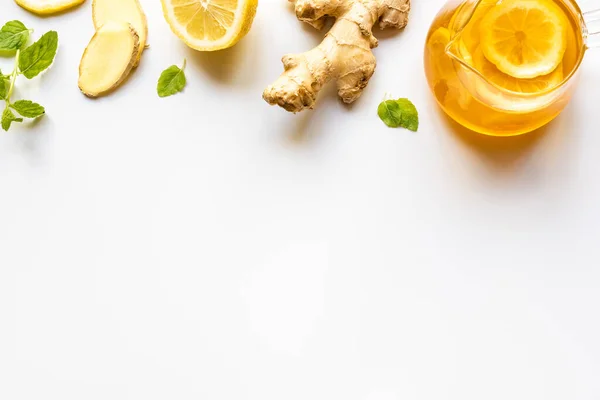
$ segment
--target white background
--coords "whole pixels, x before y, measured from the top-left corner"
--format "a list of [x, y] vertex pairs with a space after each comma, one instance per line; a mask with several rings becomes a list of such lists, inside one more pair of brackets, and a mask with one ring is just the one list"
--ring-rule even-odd
[[[20, 19], [40, 33], [56, 29], [62, 42], [53, 69], [31, 83], [20, 77], [15, 98], [30, 98], [47, 106], [47, 117], [0, 134], [0, 398], [4, 400], [209, 399], [304, 400], [497, 400], [595, 400], [600, 399], [600, 54], [591, 50], [582, 68], [580, 88], [567, 110], [545, 129], [517, 138], [489, 138], [459, 129], [439, 112], [425, 83], [421, 53], [428, 25], [444, 0], [414, 0], [410, 24], [403, 33], [379, 33], [378, 69], [362, 98], [350, 108], [339, 103], [332, 88], [325, 90], [315, 111], [293, 115], [262, 102], [262, 89], [280, 74], [282, 54], [307, 50], [319, 42], [324, 34], [298, 22], [286, 1], [262, 0], [252, 31], [237, 47], [214, 54], [200, 54], [186, 48], [169, 30], [157, 0], [142, 0], [150, 24], [149, 48], [132, 78], [113, 95], [93, 102], [79, 93], [77, 86], [78, 61], [93, 32], [90, 1], [70, 13], [40, 19], [5, 0], [0, 3], [1, 20]], [[411, 99], [422, 113], [419, 133], [385, 128], [375, 110], [386, 93]], [[162, 69], [188, 60], [186, 92], [170, 98], [158, 99], [154, 87]]]

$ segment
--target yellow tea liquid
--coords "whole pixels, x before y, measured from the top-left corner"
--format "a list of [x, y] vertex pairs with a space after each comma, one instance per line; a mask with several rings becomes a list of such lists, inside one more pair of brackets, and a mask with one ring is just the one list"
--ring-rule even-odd
[[559, 65], [551, 73], [530, 79], [515, 78], [501, 72], [487, 59], [480, 47], [482, 32], [489, 27], [483, 26], [482, 21], [491, 9], [500, 5], [503, 0], [482, 0], [473, 12], [474, 1], [449, 3], [436, 17], [427, 36], [424, 59], [427, 80], [439, 104], [447, 114], [460, 124], [474, 131], [495, 136], [509, 136], [529, 132], [543, 126], [557, 116], [568, 103], [575, 85], [573, 77], [585, 49], [582, 37], [582, 28], [577, 18], [576, 6], [568, 0], [525, 0], [530, 1], [551, 1], [558, 6], [566, 22], [566, 49]]

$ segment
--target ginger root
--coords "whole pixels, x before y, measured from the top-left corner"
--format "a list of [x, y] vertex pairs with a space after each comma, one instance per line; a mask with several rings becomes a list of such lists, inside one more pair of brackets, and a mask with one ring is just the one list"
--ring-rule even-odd
[[110, 92], [119, 86], [127, 77], [133, 68], [139, 52], [140, 44], [139, 36], [134, 28], [129, 24], [111, 21], [105, 24], [97, 30], [83, 54], [79, 68], [79, 79], [78, 84], [82, 93], [89, 97], [95, 98]]
[[378, 22], [381, 29], [390, 27], [401, 29], [407, 25], [410, 6], [410, 0], [288, 0], [294, 2], [297, 19], [308, 23], [318, 29], [323, 27], [328, 17], [333, 17], [337, 20], [320, 45], [304, 54], [285, 55], [282, 60], [285, 71], [277, 80], [264, 91], [263, 97], [269, 104], [278, 105], [291, 112], [295, 113], [314, 106], [318, 93], [327, 82], [333, 79], [337, 81], [338, 95], [346, 103], [351, 103], [358, 99], [375, 70], [376, 61], [371, 49], [377, 46], [378, 42], [372, 33], [372, 27]]
[[139, 0], [93, 0], [92, 5], [92, 16], [95, 28], [99, 29], [108, 22], [119, 22], [131, 24], [138, 35], [140, 43], [134, 66], [137, 67], [140, 61], [142, 54], [146, 47], [148, 34], [147, 18], [140, 4]]
[[124, 82], [133, 69], [138, 66], [143, 52], [146, 47], [148, 31], [147, 20], [139, 0], [92, 0], [92, 15], [96, 32], [85, 50], [81, 60], [79, 71], [79, 87], [83, 94], [89, 97], [99, 97], [111, 92]]

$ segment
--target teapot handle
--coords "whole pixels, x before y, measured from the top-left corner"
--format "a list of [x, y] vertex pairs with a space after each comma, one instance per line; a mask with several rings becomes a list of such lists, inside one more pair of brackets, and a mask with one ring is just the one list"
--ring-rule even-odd
[[600, 47], [600, 9], [593, 9], [583, 13], [584, 28], [583, 33], [586, 48], [591, 48]]

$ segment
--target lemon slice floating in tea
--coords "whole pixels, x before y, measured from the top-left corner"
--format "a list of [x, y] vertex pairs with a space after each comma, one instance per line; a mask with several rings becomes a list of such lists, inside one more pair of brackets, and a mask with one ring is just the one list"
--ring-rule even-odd
[[437, 72], [442, 78], [444, 78], [453, 71], [453, 67], [451, 59], [444, 53], [451, 39], [449, 30], [443, 27], [440, 27], [432, 33], [427, 42], [427, 44], [430, 54], [432, 64], [436, 66]]
[[502, 72], [485, 57], [481, 48], [478, 48], [473, 55], [473, 62], [476, 69], [480, 71], [487, 80], [502, 88], [515, 92], [526, 93], [538, 93], [558, 86], [563, 81], [563, 72], [562, 63], [549, 74], [528, 79], [522, 79], [513, 77]]
[[479, 47], [482, 28], [482, 19], [491, 8], [495, 6], [498, 0], [481, 0], [471, 17], [468, 23], [464, 27], [461, 33], [461, 38], [469, 52], [474, 52], [478, 45]]
[[481, 22], [481, 48], [486, 58], [494, 64], [502, 72], [516, 78], [527, 79], [549, 74], [557, 68], [561, 62], [567, 46], [567, 38], [568, 22], [563, 10], [551, 0], [504, 0], [490, 10]]
[[[449, 44], [451, 39], [450, 31], [447, 28], [441, 27], [431, 33], [427, 42], [427, 47], [429, 52], [430, 62], [435, 67], [436, 78], [435, 87], [436, 95], [442, 103], [446, 103], [448, 99], [453, 99], [457, 101], [461, 108], [467, 108], [472, 98], [467, 90], [464, 90], [461, 86], [455, 71], [452, 59], [446, 53], [446, 48]], [[461, 56], [465, 58], [466, 62], [471, 63], [471, 58], [463, 43], [459, 42], [459, 51], [461, 51]]]

